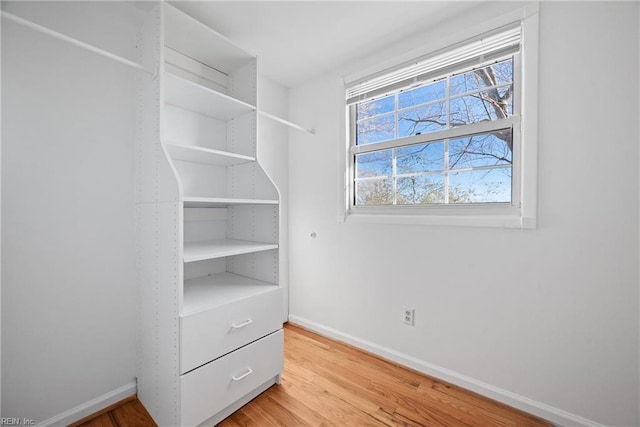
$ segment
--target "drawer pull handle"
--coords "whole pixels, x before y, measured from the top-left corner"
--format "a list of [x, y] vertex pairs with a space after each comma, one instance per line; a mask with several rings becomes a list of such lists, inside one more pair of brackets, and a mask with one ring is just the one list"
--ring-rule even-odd
[[239, 381], [246, 377], [250, 375], [253, 371], [251, 368], [247, 368], [249, 369], [244, 373], [238, 376], [234, 376], [232, 377], [233, 381]]
[[239, 329], [244, 327], [247, 326], [252, 323], [252, 319], [249, 319], [245, 321], [240, 323], [234, 323], [230, 326], [234, 329]]

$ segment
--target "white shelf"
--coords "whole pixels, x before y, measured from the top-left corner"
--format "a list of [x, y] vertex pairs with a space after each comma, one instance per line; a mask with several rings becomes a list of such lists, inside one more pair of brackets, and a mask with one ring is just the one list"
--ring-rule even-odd
[[186, 263], [209, 259], [219, 258], [276, 249], [278, 248], [278, 244], [263, 243], [239, 240], [223, 239], [218, 240], [195, 242], [185, 242], [184, 246], [183, 257], [184, 262]]
[[237, 69], [254, 60], [255, 56], [244, 51], [224, 36], [173, 6], [166, 4], [165, 9], [165, 20], [166, 32], [165, 45], [211, 67], [216, 69], [228, 75]]
[[184, 285], [184, 291], [182, 316], [184, 316], [224, 305], [239, 300], [252, 297], [256, 295], [277, 290], [279, 287], [277, 285], [230, 273], [225, 272], [210, 275], [193, 279], [185, 280]]
[[256, 110], [255, 106], [249, 104], [178, 76], [165, 72], [165, 102], [178, 107], [214, 118], [227, 121]]
[[207, 164], [217, 166], [233, 166], [256, 161], [255, 157], [247, 156], [239, 154], [195, 146], [186, 146], [174, 144], [164, 144], [173, 159], [177, 160]]
[[184, 207], [190, 208], [199, 207], [224, 207], [232, 205], [277, 205], [279, 200], [265, 199], [250, 199], [228, 198], [217, 198], [195, 197], [184, 197], [183, 199]]

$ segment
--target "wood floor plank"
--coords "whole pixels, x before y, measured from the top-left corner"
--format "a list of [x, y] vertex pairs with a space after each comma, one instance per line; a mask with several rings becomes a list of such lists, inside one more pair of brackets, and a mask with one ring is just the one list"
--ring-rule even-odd
[[[475, 407], [484, 412], [489, 413], [492, 417], [497, 419], [505, 425], [530, 426], [548, 425], [546, 423], [528, 414], [470, 391], [444, 383], [438, 382], [434, 382], [429, 387], [438, 391], [444, 395], [450, 396], [460, 400], [471, 406]], [[418, 392], [422, 393], [426, 387], [421, 387]]]
[[112, 410], [110, 413], [119, 427], [157, 427], [157, 425], [139, 400], [136, 399]]
[[[273, 386], [220, 423], [218, 427], [286, 427], [375, 426], [404, 427], [436, 426], [506, 427], [519, 426], [542, 427], [551, 424], [505, 405], [390, 362], [346, 344], [320, 336], [297, 326], [289, 324], [285, 326], [285, 365], [281, 384]], [[140, 402], [136, 399], [84, 423], [82, 427], [149, 427], [155, 425]]]
[[[284, 406], [288, 408], [298, 416], [303, 422], [301, 425], [316, 426], [331, 425], [331, 421], [320, 414], [314, 411], [298, 397], [287, 392], [284, 387], [279, 386], [273, 387], [271, 393], [275, 400], [279, 401]], [[285, 378], [283, 381], [287, 381]]]
[[218, 427], [234, 427], [238, 426], [245, 427], [258, 427], [258, 424], [254, 421], [247, 415], [245, 411], [237, 411], [233, 414], [227, 418], [218, 425]]
[[87, 422], [99, 417], [104, 414], [107, 414], [114, 409], [127, 403], [134, 400], [137, 400], [137, 395], [133, 394], [133, 395], [127, 397], [113, 404], [106, 407], [99, 411], [81, 419], [71, 424], [66, 427], [77, 427], [81, 426], [86, 425]]
[[82, 424], [83, 427], [118, 427], [113, 421], [109, 413], [104, 413], [101, 415], [99, 415]]
[[[321, 358], [328, 361], [331, 364], [339, 364], [347, 367], [351, 369], [357, 369], [368, 377], [371, 368], [375, 368], [376, 376], [383, 376], [391, 380], [398, 380], [406, 384], [411, 385], [417, 389], [421, 380], [429, 379], [423, 375], [390, 363], [381, 359], [342, 343], [336, 342], [323, 354], [322, 352], [310, 353], [314, 358], [314, 362]], [[304, 344], [308, 344], [313, 339], [308, 337], [309, 332], [306, 330], [307, 338], [302, 341]], [[295, 342], [301, 338], [296, 335], [292, 334], [291, 342]]]
[[[365, 363], [354, 364], [355, 361], [344, 364], [339, 362], [337, 357], [333, 356], [331, 361], [324, 360], [321, 354], [313, 354], [314, 358], [317, 362], [313, 368], [322, 379], [315, 382], [320, 383], [328, 390], [344, 397], [351, 395], [351, 403], [367, 413], [377, 413], [379, 408], [384, 414], [395, 414], [394, 409], [400, 404], [407, 406], [407, 398], [412, 406], [420, 406], [417, 401], [405, 396], [417, 396], [417, 388], [418, 382], [403, 376], [391, 375], [389, 370], [382, 372], [378, 370], [374, 371]], [[443, 405], [438, 401], [429, 401], [426, 411], [431, 419], [435, 419], [441, 422], [462, 422], [468, 414], [451, 405]], [[377, 420], [386, 424], [387, 420], [379, 419]], [[303, 347], [298, 352], [304, 352]], [[358, 399], [354, 396], [363, 396]]]
[[484, 423], [485, 425], [508, 426], [523, 426], [528, 425], [528, 416], [524, 415], [512, 410], [508, 413], [506, 417], [503, 409], [494, 404], [490, 411], [485, 408], [477, 405], [467, 400], [465, 395], [462, 399], [442, 392], [436, 387], [420, 387], [418, 391], [418, 395], [430, 400], [432, 402], [438, 402], [437, 405], [454, 408], [457, 411], [464, 413], [466, 417], [479, 423]]
[[289, 381], [281, 384], [289, 394], [296, 395], [302, 400], [315, 412], [328, 419], [333, 423], [339, 425], [375, 425], [373, 418], [368, 414], [355, 407], [347, 400], [326, 390], [314, 382], [310, 382], [296, 375], [292, 375]]
[[[381, 397], [390, 401], [396, 401], [404, 394], [412, 395], [416, 391], [419, 399], [411, 398], [403, 405], [412, 407], [416, 405], [416, 401], [425, 400], [424, 405], [431, 406], [429, 413], [432, 417], [434, 408], [453, 416], [460, 423], [465, 424], [505, 426], [518, 425], [549, 425], [549, 424], [507, 406], [451, 385], [439, 382], [432, 378], [381, 359], [374, 355], [370, 355], [343, 343], [338, 343], [319, 336], [318, 341], [326, 348], [332, 351], [340, 353], [339, 361], [330, 362], [326, 365], [326, 359], [321, 355], [315, 355], [316, 369], [322, 371], [329, 365], [332, 372], [340, 371], [340, 366], [347, 366], [356, 373], [371, 376], [372, 367], [375, 371], [375, 389], [382, 395]], [[314, 340], [315, 334], [294, 326], [290, 330], [295, 330], [296, 334], [292, 334], [292, 343], [301, 340], [306, 343]], [[460, 396], [469, 397], [470, 401], [463, 400]], [[382, 412], [389, 413], [388, 406]], [[340, 363], [346, 360], [348, 364]], [[389, 394], [390, 389], [393, 393]]]

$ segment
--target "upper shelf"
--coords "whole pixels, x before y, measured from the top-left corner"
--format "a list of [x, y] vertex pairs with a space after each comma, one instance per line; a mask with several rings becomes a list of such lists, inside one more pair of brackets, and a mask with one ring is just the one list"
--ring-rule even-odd
[[175, 7], [165, 3], [165, 45], [228, 75], [249, 62], [255, 59], [255, 55], [246, 52], [231, 41], [211, 28]]
[[196, 146], [187, 146], [172, 144], [164, 144], [173, 159], [191, 162], [207, 164], [217, 166], [233, 166], [256, 161], [254, 157]]
[[226, 272], [190, 279], [184, 280], [184, 295], [182, 316], [192, 315], [192, 314], [261, 294], [269, 292], [273, 292], [279, 289], [278, 285]]
[[214, 118], [227, 121], [256, 110], [255, 106], [249, 104], [224, 94], [169, 73], [164, 73], [165, 79], [165, 102], [172, 105], [179, 107]]
[[238, 205], [277, 205], [279, 200], [267, 199], [251, 199], [229, 198], [219, 198], [197, 197], [184, 197], [183, 199], [184, 207], [188, 208], [199, 207], [224, 207]]
[[275, 249], [279, 248], [277, 244], [273, 244], [229, 239], [223, 239], [219, 240], [194, 242], [185, 242], [183, 256], [185, 263], [224, 257], [251, 253]]

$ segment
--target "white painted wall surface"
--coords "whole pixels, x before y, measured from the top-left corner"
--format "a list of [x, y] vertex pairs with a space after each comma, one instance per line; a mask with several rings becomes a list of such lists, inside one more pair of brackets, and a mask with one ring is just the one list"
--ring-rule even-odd
[[[539, 160], [538, 229], [529, 230], [441, 227], [336, 222], [341, 143], [339, 139], [337, 79], [389, 56], [391, 49], [381, 49], [379, 57], [354, 62], [353, 67], [290, 90], [290, 118], [295, 121], [314, 120], [318, 136], [292, 134], [290, 149], [290, 318], [401, 354], [426, 365], [431, 364], [505, 391], [522, 397], [523, 407], [545, 409], [538, 413], [555, 413], [558, 420], [579, 419], [615, 426], [638, 425], [639, 360], [639, 239], [638, 214], [639, 196], [638, 3], [543, 3], [540, 7]], [[478, 8], [473, 15], [426, 32], [424, 40], [451, 34], [469, 24], [486, 18], [487, 13]], [[402, 324], [402, 307], [415, 307], [415, 328]], [[414, 48], [422, 39], [407, 40], [398, 50]]]
[[[136, 72], [129, 68], [4, 20], [2, 30], [2, 402], [3, 417], [24, 417], [43, 421], [134, 381], [136, 364], [135, 327], [136, 291], [133, 184], [136, 92]], [[114, 3], [3, 3], [3, 9], [135, 59], [136, 17], [130, 6], [122, 8]]]
[[[0, 198], [0, 414], [2, 414], [2, 399], [1, 394], [2, 386], [1, 363], [2, 356], [1, 345], [2, 340], [1, 337], [1, 320], [2, 316], [1, 305], [1, 299], [2, 277], [1, 269], [2, 261], [2, 253], [1, 249], [2, 245], [1, 236], [2, 232], [1, 221], [1, 195]], [[1, 101], [0, 104], [0, 196], [1, 194], [1, 157], [2, 159], [1, 151], [2, 153], [1, 147], [2, 135], [1, 137], [2, 129], [2, 112]], [[0, 83], [2, 79], [2, 29], [1, 18], [0, 21]], [[1, 82], [0, 84], [0, 101], [2, 98]]]
[[[257, 148], [258, 160], [260, 164], [279, 190], [280, 198], [280, 212], [279, 261], [280, 284], [283, 289], [283, 322], [287, 321], [288, 313], [289, 297], [288, 293], [289, 285], [289, 241], [288, 234], [289, 190], [288, 186], [289, 180], [289, 128], [270, 119], [260, 116]], [[288, 89], [263, 76], [258, 76], [258, 100], [260, 110], [285, 118], [288, 116]]]

